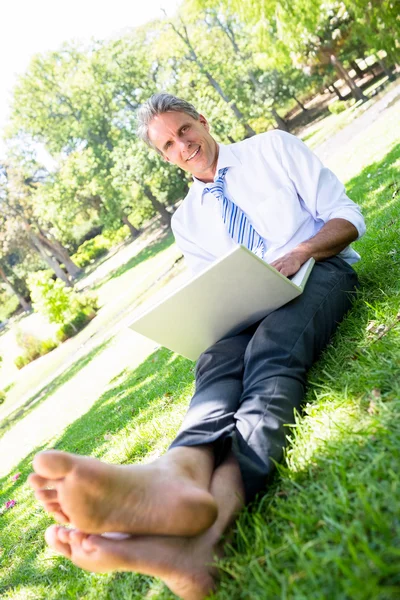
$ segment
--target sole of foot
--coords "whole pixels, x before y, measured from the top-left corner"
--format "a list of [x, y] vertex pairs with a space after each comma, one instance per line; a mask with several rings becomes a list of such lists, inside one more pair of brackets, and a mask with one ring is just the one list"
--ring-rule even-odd
[[79, 567], [92, 572], [131, 571], [157, 577], [163, 580], [173, 593], [184, 600], [204, 600], [215, 587], [215, 578], [216, 570], [211, 565], [213, 561], [213, 549], [202, 543], [201, 538], [148, 537], [134, 536], [125, 539], [109, 538], [97, 535], [89, 535], [79, 531], [53, 525], [45, 532], [46, 543], [56, 552], [66, 557]]
[[59, 451], [54, 450], [38, 453], [33, 462], [34, 473], [29, 476], [29, 483], [35, 491], [35, 496], [59, 523], [68, 523], [81, 530], [93, 534], [100, 534], [109, 531], [129, 533], [139, 535], [161, 535], [194, 536], [208, 529], [214, 522], [217, 516], [217, 506], [213, 497], [209, 492], [197, 486], [189, 479], [178, 474], [171, 474], [168, 470], [157, 465], [111, 465], [92, 458], [79, 456]]

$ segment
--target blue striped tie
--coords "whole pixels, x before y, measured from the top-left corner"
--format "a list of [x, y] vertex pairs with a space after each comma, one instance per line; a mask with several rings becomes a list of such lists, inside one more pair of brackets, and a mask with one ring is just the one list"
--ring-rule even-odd
[[263, 260], [266, 249], [264, 240], [255, 230], [249, 221], [245, 213], [233, 202], [224, 196], [224, 179], [228, 168], [223, 168], [218, 171], [218, 177], [211, 186], [204, 188], [203, 193], [210, 192], [221, 202], [222, 212], [222, 218], [227, 228], [230, 235], [234, 241], [246, 247]]

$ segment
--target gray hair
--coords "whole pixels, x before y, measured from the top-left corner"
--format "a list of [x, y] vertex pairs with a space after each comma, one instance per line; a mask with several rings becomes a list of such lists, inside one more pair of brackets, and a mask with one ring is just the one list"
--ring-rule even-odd
[[153, 148], [161, 154], [148, 137], [148, 127], [153, 118], [161, 114], [168, 112], [182, 112], [188, 114], [195, 120], [199, 120], [200, 115], [192, 104], [184, 100], [170, 94], [164, 93], [159, 93], [151, 96], [149, 100], [140, 107], [137, 113], [137, 136], [141, 139], [149, 146]]

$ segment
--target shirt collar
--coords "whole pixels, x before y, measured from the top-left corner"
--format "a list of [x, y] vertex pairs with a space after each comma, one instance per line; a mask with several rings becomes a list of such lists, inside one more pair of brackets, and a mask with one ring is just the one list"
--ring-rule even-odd
[[[215, 178], [216, 179], [220, 170], [226, 167], [231, 167], [240, 166], [241, 162], [238, 157], [234, 154], [231, 145], [218, 144], [219, 152], [216, 171]], [[203, 200], [203, 194], [204, 188], [210, 185], [210, 183], [205, 183], [193, 176], [193, 187], [198, 190], [201, 195], [201, 204]]]

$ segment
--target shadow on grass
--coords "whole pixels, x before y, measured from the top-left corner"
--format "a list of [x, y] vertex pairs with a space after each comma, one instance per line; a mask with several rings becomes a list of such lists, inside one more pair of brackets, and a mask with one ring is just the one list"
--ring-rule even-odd
[[81, 357], [61, 374], [55, 378], [48, 384], [35, 394], [28, 399], [22, 406], [20, 406], [1, 421], [0, 426], [0, 438], [9, 429], [25, 417], [42, 403], [59, 388], [71, 379], [82, 369], [88, 365], [92, 360], [106, 348], [111, 340], [107, 340], [94, 348], [88, 353], [85, 356]]
[[[346, 188], [350, 197], [361, 206], [367, 225], [366, 235], [354, 245], [362, 258], [356, 266], [361, 286], [352, 310], [344, 321], [337, 334], [319, 362], [313, 368], [310, 374], [310, 379], [318, 384], [327, 383], [327, 370], [333, 373], [328, 380], [329, 387], [334, 390], [338, 361], [346, 364], [346, 369], [349, 373], [358, 368], [358, 361], [370, 366], [370, 387], [374, 385], [374, 363], [376, 356], [385, 345], [385, 336], [381, 339], [372, 333], [366, 337], [366, 328], [373, 319], [378, 323], [383, 314], [388, 314], [388, 307], [392, 307], [394, 321], [383, 325], [396, 325], [396, 314], [398, 310], [398, 301], [400, 270], [400, 185], [398, 168], [393, 165], [400, 160], [400, 143], [380, 161], [369, 165], [359, 175], [348, 182]], [[352, 391], [356, 393], [366, 385], [366, 380], [361, 378], [354, 383]], [[388, 365], [386, 374], [396, 370], [396, 365]]]
[[[56, 441], [57, 449], [67, 450], [81, 454], [91, 454], [95, 449], [98, 456], [102, 454], [102, 450], [107, 450], [110, 444], [104, 435], [111, 438], [117, 435], [120, 431], [130, 427], [139, 429], [154, 418], [162, 415], [166, 408], [172, 405], [175, 399], [193, 380], [192, 362], [165, 349], [161, 349], [153, 353], [134, 371], [125, 371], [119, 379], [114, 378], [114, 385], [103, 394], [86, 414], [67, 427], [63, 435]], [[138, 435], [135, 442], [130, 441], [126, 454], [126, 462], [138, 461], [152, 449], [153, 440], [146, 440], [144, 435]]]
[[104, 279], [95, 286], [98, 287], [106, 283], [111, 280], [119, 277], [128, 271], [149, 259], [154, 257], [159, 253], [166, 249], [173, 244], [174, 238], [169, 228], [162, 233], [156, 239], [128, 261], [117, 269], [113, 271]]

